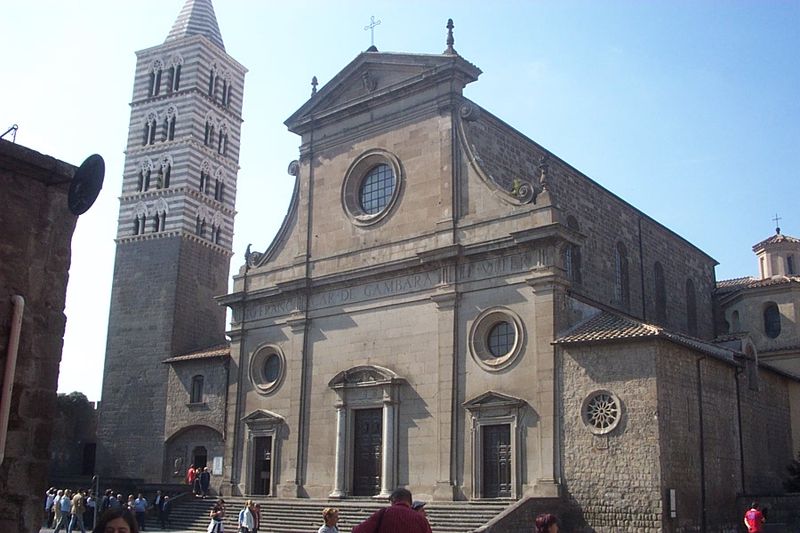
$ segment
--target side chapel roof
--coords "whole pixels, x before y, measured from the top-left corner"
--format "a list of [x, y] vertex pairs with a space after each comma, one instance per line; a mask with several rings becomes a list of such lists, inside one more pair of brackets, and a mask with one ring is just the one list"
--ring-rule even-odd
[[165, 41], [170, 42], [185, 37], [195, 35], [202, 35], [225, 52], [225, 48], [219, 28], [211, 0], [186, 0], [186, 1]]
[[608, 311], [602, 311], [580, 323], [553, 341], [553, 344], [566, 345], [590, 344], [649, 339], [662, 339], [689, 348], [730, 363], [734, 363], [735, 352], [729, 349], [723, 348], [708, 342], [681, 334], [669, 331], [659, 326], [648, 324], [632, 318]]

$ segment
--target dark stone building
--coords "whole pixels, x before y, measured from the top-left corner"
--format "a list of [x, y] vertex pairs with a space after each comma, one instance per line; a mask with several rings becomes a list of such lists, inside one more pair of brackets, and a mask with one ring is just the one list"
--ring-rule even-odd
[[[12, 394], [0, 401], [0, 411], [9, 415], [0, 428], [7, 440], [0, 442], [0, 452], [4, 453], [0, 469], [0, 531], [32, 533], [39, 531], [42, 517], [42, 499], [46, 487], [51, 436], [55, 413], [57, 383], [66, 319], [64, 313], [66, 291], [71, 255], [70, 247], [77, 217], [69, 211], [67, 200], [69, 185], [75, 171], [74, 166], [7, 141], [0, 139], [0, 196], [3, 206], [0, 210], [0, 225], [3, 229], [3, 237], [0, 241], [0, 366], [4, 391], [7, 385]], [[17, 345], [15, 368], [8, 366]]]

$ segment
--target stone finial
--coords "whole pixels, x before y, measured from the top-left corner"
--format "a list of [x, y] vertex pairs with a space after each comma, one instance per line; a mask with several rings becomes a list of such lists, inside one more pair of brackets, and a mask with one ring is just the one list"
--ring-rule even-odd
[[318, 81], [316, 76], [313, 76], [311, 82], [312, 88], [311, 95], [314, 96], [317, 92]]
[[445, 49], [444, 54], [453, 55], [457, 55], [457, 53], [453, 46], [454, 42], [453, 32], [454, 24], [452, 19], [448, 19], [446, 27], [448, 30], [447, 43], [446, 41], [447, 46], [446, 51]]

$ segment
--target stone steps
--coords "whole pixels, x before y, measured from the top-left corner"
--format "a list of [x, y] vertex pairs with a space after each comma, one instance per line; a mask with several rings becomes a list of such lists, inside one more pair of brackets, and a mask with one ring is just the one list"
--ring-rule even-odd
[[[266, 499], [257, 501], [261, 506], [261, 533], [306, 533], [316, 531], [322, 523], [321, 510], [326, 507], [337, 507], [340, 511], [339, 529], [343, 533], [350, 533], [353, 527], [387, 504], [383, 501], [359, 500]], [[466, 533], [479, 527], [496, 516], [513, 502], [507, 500], [484, 502], [431, 502], [425, 507], [434, 533]], [[205, 531], [209, 522], [209, 513], [216, 500], [210, 499], [199, 499], [188, 496], [175, 502], [171, 515], [171, 525], [173, 529], [184, 529], [190, 531]], [[238, 514], [246, 498], [240, 497], [225, 498], [226, 504], [225, 531], [235, 531]]]

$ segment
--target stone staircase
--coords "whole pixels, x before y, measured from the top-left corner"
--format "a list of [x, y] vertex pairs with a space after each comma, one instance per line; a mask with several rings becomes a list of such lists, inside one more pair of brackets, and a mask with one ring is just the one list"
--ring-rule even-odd
[[[260, 533], [314, 533], [322, 524], [322, 508], [335, 506], [340, 512], [339, 528], [341, 533], [350, 533], [353, 527], [388, 503], [369, 500], [334, 500], [290, 499], [285, 500], [269, 499], [256, 500], [261, 506], [261, 522]], [[498, 515], [511, 504], [510, 500], [487, 502], [430, 502], [425, 507], [434, 533], [467, 533], [476, 529]], [[188, 496], [176, 500], [171, 515], [171, 529], [204, 532], [209, 524], [209, 513], [216, 500], [210, 499], [199, 499]], [[238, 512], [243, 508], [244, 497], [226, 497], [225, 532], [236, 532]]]

